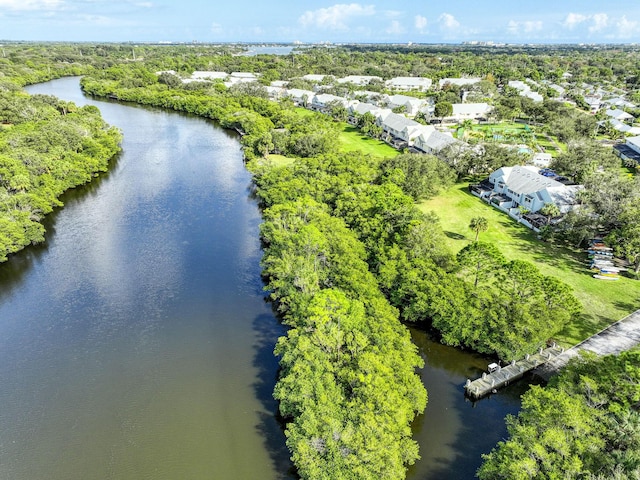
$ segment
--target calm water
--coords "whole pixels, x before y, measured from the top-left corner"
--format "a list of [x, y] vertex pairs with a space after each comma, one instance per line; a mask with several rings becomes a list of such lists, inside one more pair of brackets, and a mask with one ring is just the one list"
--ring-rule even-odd
[[[259, 268], [258, 211], [247, 190], [251, 178], [244, 169], [238, 139], [204, 120], [179, 114], [87, 99], [80, 92], [77, 79], [64, 79], [28, 88], [31, 93], [47, 93], [81, 104], [97, 104], [108, 122], [124, 130], [123, 152], [107, 175], [65, 197], [65, 207], [47, 220], [47, 244], [23, 251], [0, 268], [0, 478], [13, 480], [64, 479], [292, 479], [283, 433], [274, 418], [277, 407], [271, 396], [278, 366], [272, 352], [274, 342], [283, 332], [263, 298]], [[524, 384], [515, 385], [475, 405], [464, 399], [462, 387], [466, 378], [478, 376], [489, 360], [432, 342], [422, 331], [411, 332], [427, 365], [421, 374], [429, 393], [428, 411], [415, 422], [414, 433], [423, 457], [409, 472], [410, 480], [471, 479], [480, 462], [480, 456], [505, 435], [503, 415], [518, 412]]]
[[250, 178], [244, 168], [238, 140], [208, 121], [171, 113], [83, 99], [76, 79], [65, 79], [29, 88], [30, 93], [49, 93], [80, 104], [98, 104], [106, 121], [124, 130], [123, 152], [110, 173], [91, 186], [65, 197], [66, 207], [49, 220], [46, 246], [24, 251], [0, 269], [0, 478], [13, 480], [64, 479], [285, 479], [289, 464], [282, 433], [274, 418], [276, 403], [270, 398], [278, 366], [272, 354], [273, 344], [282, 331], [263, 298], [259, 264], [259, 210], [247, 194]]

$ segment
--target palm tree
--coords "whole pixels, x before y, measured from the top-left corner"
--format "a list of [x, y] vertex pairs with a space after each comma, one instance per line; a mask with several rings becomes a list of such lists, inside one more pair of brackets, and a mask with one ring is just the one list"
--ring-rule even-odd
[[475, 231], [476, 235], [474, 241], [477, 242], [478, 238], [480, 232], [485, 232], [488, 228], [488, 220], [484, 217], [475, 217], [470, 220], [469, 228], [474, 231]]

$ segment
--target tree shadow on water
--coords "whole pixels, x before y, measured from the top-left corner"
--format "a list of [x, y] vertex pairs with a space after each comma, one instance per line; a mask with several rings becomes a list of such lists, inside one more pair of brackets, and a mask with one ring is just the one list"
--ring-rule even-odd
[[278, 475], [277, 480], [291, 480], [299, 478], [290, 459], [290, 453], [285, 443], [284, 424], [278, 413], [278, 403], [273, 397], [273, 390], [278, 376], [278, 361], [273, 352], [277, 339], [285, 333], [285, 329], [271, 314], [263, 314], [256, 317], [253, 322], [253, 328], [256, 335], [253, 364], [257, 371], [257, 380], [253, 385], [254, 391], [263, 408], [259, 415], [259, 422], [256, 428], [262, 437]]
[[[452, 456], [431, 457], [428, 471], [419, 472], [414, 467], [408, 470], [407, 480], [466, 480], [475, 478], [476, 471], [482, 464], [482, 454], [487, 454], [495, 447], [498, 442], [507, 438], [505, 418], [508, 414], [517, 415], [521, 407], [520, 397], [529, 389], [531, 384], [541, 384], [541, 380], [527, 375], [525, 378], [505, 388], [494, 394], [474, 402], [464, 396], [462, 384], [459, 386], [460, 394], [454, 398], [454, 404], [449, 407], [458, 411], [461, 422], [454, 439], [446, 445], [449, 451], [454, 452]], [[425, 415], [429, 415], [428, 408]], [[437, 431], [432, 433], [437, 436]]]
[[45, 230], [44, 242], [28, 245], [23, 249], [9, 255], [7, 261], [0, 263], [0, 302], [9, 297], [14, 291], [22, 286], [25, 278], [47, 253], [50, 247], [55, 240], [56, 232], [56, 222], [59, 216], [64, 213], [64, 208], [85, 201], [89, 198], [96, 196], [100, 185], [109, 179], [121, 156], [120, 152], [111, 159], [109, 170], [95, 175], [91, 182], [69, 189], [58, 198], [63, 203], [63, 207], [57, 207], [43, 218], [41, 222]]

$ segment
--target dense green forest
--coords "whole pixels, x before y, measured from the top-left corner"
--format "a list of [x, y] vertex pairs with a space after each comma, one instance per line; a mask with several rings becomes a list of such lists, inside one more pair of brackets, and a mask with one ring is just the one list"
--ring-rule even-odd
[[[312, 73], [391, 76], [420, 75], [435, 79], [472, 75], [484, 77], [475, 96], [495, 95], [497, 86], [507, 81], [528, 78], [558, 81], [570, 70], [575, 81], [624, 88], [639, 101], [640, 74], [638, 50], [622, 47], [608, 49], [515, 47], [501, 50], [447, 46], [311, 48], [287, 56], [240, 56], [235, 46], [45, 45], [6, 45], [0, 64], [2, 130], [0, 134], [0, 194], [8, 211], [7, 245], [42, 241], [42, 230], [35, 221], [52, 208], [61, 192], [104, 170], [117, 148], [118, 133], [103, 124], [94, 107], [79, 108], [49, 97], [24, 95], [16, 87], [60, 76], [83, 74], [82, 87], [88, 94], [182, 111], [210, 118], [242, 134], [241, 140], [264, 216], [261, 232], [264, 245], [263, 271], [268, 292], [289, 332], [274, 347], [282, 369], [274, 394], [286, 423], [287, 443], [301, 478], [405, 478], [405, 468], [420, 456], [409, 426], [428, 398], [416, 372], [422, 363], [401, 321], [418, 322], [446, 344], [465, 347], [509, 361], [542, 346], [582, 310], [569, 287], [559, 279], [542, 274], [532, 262], [506, 259], [494, 245], [476, 240], [455, 255], [445, 247], [444, 233], [435, 214], [420, 213], [415, 202], [435, 195], [458, 179], [520, 161], [517, 155], [496, 145], [464, 152], [448, 150], [441, 158], [406, 153], [390, 159], [341, 151], [336, 141], [340, 126], [329, 116], [318, 114], [300, 115], [290, 101], [271, 102], [258, 84], [225, 86], [221, 83], [181, 83], [179, 76], [202, 70], [261, 72], [260, 83]], [[637, 355], [630, 354], [614, 359], [598, 359], [569, 368], [549, 389], [535, 388], [525, 398], [522, 416], [508, 421], [511, 437], [489, 455], [479, 473], [481, 478], [558, 478], [558, 472], [601, 478], [635, 471], [637, 431], [623, 444], [610, 431], [624, 420], [637, 425], [638, 392], [625, 390], [624, 398], [612, 396], [615, 389], [637, 382]], [[508, 90], [494, 99], [499, 118], [526, 117], [529, 122], [547, 124], [562, 141], [572, 145], [554, 159], [558, 172], [593, 187], [583, 197], [585, 208], [571, 217], [562, 230], [543, 232], [547, 239], [576, 244], [607, 227], [621, 246], [635, 245], [637, 179], [619, 176], [619, 162], [593, 138], [595, 119], [558, 101], [547, 90], [541, 106]], [[282, 166], [268, 160], [272, 153], [296, 159]], [[459, 91], [434, 93], [442, 103], [453, 99]], [[536, 453], [517, 464], [514, 459], [523, 448]], [[616, 209], [607, 198], [611, 192], [619, 192]], [[602, 461], [602, 452], [615, 452], [615, 461]], [[555, 429], [551, 426], [574, 419], [577, 424]], [[310, 83], [297, 79], [291, 85], [311, 89]], [[385, 85], [373, 83], [366, 88], [383, 92]], [[588, 376], [596, 366], [603, 372], [601, 376]]]
[[44, 240], [44, 228], [40, 222], [54, 208], [62, 205], [59, 198], [66, 190], [90, 181], [95, 174], [106, 171], [110, 160], [119, 150], [120, 135], [117, 129], [106, 126], [97, 108], [88, 106], [81, 108], [53, 97], [40, 95], [30, 96], [20, 91], [12, 82], [0, 83], [0, 261], [6, 260], [8, 255], [21, 249]]

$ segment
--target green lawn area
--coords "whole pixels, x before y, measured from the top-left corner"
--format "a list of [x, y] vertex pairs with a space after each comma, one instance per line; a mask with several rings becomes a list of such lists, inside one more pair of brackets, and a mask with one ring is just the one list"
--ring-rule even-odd
[[[340, 144], [339, 148], [341, 152], [346, 152], [359, 151], [363, 153], [377, 156], [385, 158], [394, 157], [400, 152], [382, 141], [374, 139], [361, 133], [359, 129], [345, 122], [341, 122], [340, 125], [342, 129], [338, 138]], [[294, 109], [297, 114], [303, 117], [319, 114], [304, 108], [299, 107]]]
[[272, 165], [277, 166], [289, 165], [295, 161], [295, 158], [287, 157], [283, 155], [275, 154], [271, 154], [268, 156], [268, 160]]
[[386, 158], [393, 157], [399, 154], [400, 152], [382, 141], [374, 139], [360, 133], [359, 129], [346, 123], [342, 123], [343, 129], [339, 136], [340, 146], [340, 150], [344, 152], [359, 151], [363, 153]]
[[468, 226], [472, 217], [483, 216], [489, 220], [489, 230], [480, 234], [480, 240], [490, 242], [496, 245], [508, 259], [520, 259], [534, 262], [544, 274], [556, 276], [573, 287], [575, 295], [583, 304], [584, 312], [578, 320], [565, 328], [556, 339], [565, 346], [573, 345], [640, 308], [640, 281], [623, 278], [618, 281], [606, 281], [595, 279], [588, 269], [586, 253], [542, 242], [536, 238], [535, 233], [511, 219], [508, 215], [488, 205], [470, 193], [466, 183], [456, 185], [434, 198], [424, 202], [418, 206], [424, 211], [434, 211], [438, 214], [449, 245], [452, 251], [457, 252], [474, 239], [474, 234]]

